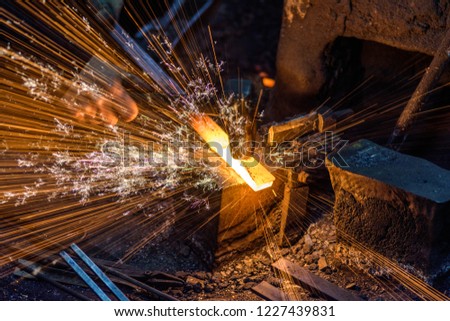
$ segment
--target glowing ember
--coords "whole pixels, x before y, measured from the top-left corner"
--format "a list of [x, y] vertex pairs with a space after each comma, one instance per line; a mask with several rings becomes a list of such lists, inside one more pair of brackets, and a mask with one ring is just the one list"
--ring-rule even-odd
[[196, 115], [191, 117], [193, 129], [207, 142], [211, 149], [217, 153], [254, 191], [259, 191], [272, 186], [275, 177], [262, 165], [252, 157], [240, 160], [233, 158], [229, 147], [230, 144], [228, 136], [216, 122], [206, 115]]

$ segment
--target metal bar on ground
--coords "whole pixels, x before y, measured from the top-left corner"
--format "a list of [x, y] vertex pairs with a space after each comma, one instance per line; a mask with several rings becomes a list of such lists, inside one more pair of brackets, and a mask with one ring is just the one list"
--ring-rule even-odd
[[102, 266], [105, 270], [111, 274], [121, 278], [155, 295], [156, 295], [161, 298], [170, 301], [178, 301], [177, 299], [167, 294], [149, 286], [143, 283], [124, 274], [112, 268], [108, 267]]
[[69, 265], [83, 280], [97, 295], [101, 300], [106, 301], [111, 301], [109, 297], [106, 294], [92, 279], [65, 251], [60, 251], [60, 255]]
[[129, 300], [119, 288], [113, 283], [95, 263], [75, 244], [72, 244], [70, 247], [93, 272], [99, 277], [102, 281], [112, 292], [119, 300], [124, 301], [129, 301]]
[[293, 278], [298, 283], [304, 287], [317, 292], [326, 298], [331, 300], [342, 301], [362, 301], [362, 298], [359, 297], [346, 290], [341, 288], [334, 284], [310, 272], [298, 265], [286, 259], [282, 258], [271, 265], [280, 272]]
[[289, 300], [288, 295], [278, 288], [265, 281], [263, 281], [251, 289], [253, 292], [267, 301], [287, 301]]

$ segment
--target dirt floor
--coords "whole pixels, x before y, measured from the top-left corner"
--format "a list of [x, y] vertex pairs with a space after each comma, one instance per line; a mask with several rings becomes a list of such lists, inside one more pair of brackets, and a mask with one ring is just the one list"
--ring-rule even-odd
[[[311, 225], [303, 237], [290, 247], [279, 248], [273, 242], [244, 253], [236, 253], [231, 259], [211, 270], [201, 269], [191, 269], [174, 271], [174, 266], [169, 266], [171, 258], [167, 253], [152, 253], [151, 245], [143, 248], [133, 261], [139, 260], [139, 265], [151, 267], [160, 262], [161, 269], [171, 273], [178, 278], [183, 280], [185, 284], [175, 287], [156, 287], [179, 300], [263, 300], [251, 290], [261, 281], [265, 281], [289, 294], [292, 300], [323, 300], [319, 294], [306, 289], [280, 276], [271, 266], [277, 260], [283, 257], [293, 262], [365, 300], [420, 300], [420, 297], [392, 278], [389, 268], [381, 268], [372, 262], [368, 256], [353, 248], [337, 243], [336, 233], [332, 219], [332, 214], [328, 213]], [[11, 275], [0, 280], [0, 300], [74, 300], [74, 297], [45, 282]], [[131, 299], [140, 300], [155, 300], [155, 297], [144, 291], [122, 285], [120, 286]], [[72, 289], [92, 299], [97, 299], [93, 293], [79, 281], [79, 285], [67, 285]], [[449, 295], [448, 284], [442, 282], [438, 285], [444, 294]], [[138, 267], [138, 263], [128, 262], [128, 266]], [[69, 283], [73, 283], [76, 278], [72, 277]]]
[[384, 300], [417, 299], [419, 298], [392, 280], [388, 280], [389, 276], [388, 271], [375, 267], [362, 253], [336, 242], [336, 235], [331, 214], [326, 214], [318, 221], [310, 226], [306, 234], [293, 247], [279, 248], [273, 243], [267, 245], [250, 253], [239, 255], [232, 261], [219, 267], [213, 274], [197, 273], [191, 274], [182, 292], [172, 291], [173, 295], [180, 295], [180, 299], [207, 300], [249, 300], [260, 299], [250, 289], [263, 280], [291, 294], [292, 299], [301, 300], [321, 300], [320, 296], [316, 293], [306, 290], [289, 280], [284, 279], [271, 268], [272, 263], [282, 257], [296, 263], [315, 274], [349, 291], [365, 300]]

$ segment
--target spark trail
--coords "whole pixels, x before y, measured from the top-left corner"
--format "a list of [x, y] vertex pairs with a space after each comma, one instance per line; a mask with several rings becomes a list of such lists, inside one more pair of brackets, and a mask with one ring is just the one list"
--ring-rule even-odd
[[[203, 158], [205, 151], [204, 144], [190, 127], [188, 121], [192, 115], [213, 112], [230, 123], [229, 130], [238, 134], [243, 131], [234, 122], [237, 118], [232, 96], [226, 96], [213, 85], [220, 77], [220, 63], [212, 63], [200, 53], [191, 52], [191, 59], [186, 62], [177, 57], [163, 32], [147, 40], [154, 55], [159, 57], [170, 76], [183, 91], [185, 95], [170, 95], [157, 83], [136, 65], [108, 34], [108, 22], [98, 18], [89, 6], [54, 3], [17, 3], [7, 10], [2, 8], [2, 21], [7, 33], [1, 48], [2, 70], [2, 119], [0, 125], [1, 163], [0, 210], [2, 214], [1, 255], [0, 266], [24, 256], [36, 256], [65, 246], [70, 242], [83, 239], [87, 235], [113, 235], [125, 223], [144, 229], [149, 227], [149, 222], [164, 221], [164, 213], [156, 211], [164, 201], [181, 199], [173, 202], [171, 212], [176, 213], [187, 207], [209, 207], [208, 194], [220, 188], [226, 168], [210, 166]], [[118, 118], [114, 112], [123, 112], [130, 100], [127, 95], [114, 95], [110, 89], [119, 79], [140, 107], [139, 114], [133, 122], [126, 122], [126, 117]], [[135, 218], [133, 213], [152, 213]], [[27, 16], [29, 20], [22, 20], [17, 13]]]

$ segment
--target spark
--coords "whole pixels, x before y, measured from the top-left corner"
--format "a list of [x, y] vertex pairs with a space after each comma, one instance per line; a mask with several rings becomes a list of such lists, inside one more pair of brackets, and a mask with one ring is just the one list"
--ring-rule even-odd
[[[202, 193], [220, 190], [223, 179], [219, 169], [210, 167], [200, 161], [203, 142], [199, 139], [191, 140], [196, 134], [186, 121], [186, 115], [215, 106], [217, 93], [208, 69], [220, 69], [198, 54], [193, 54], [191, 70], [184, 66], [165, 35], [149, 40], [149, 47], [155, 48], [170, 75], [187, 94], [182, 96], [160, 95], [161, 87], [133, 64], [116, 44], [108, 41], [102, 33], [103, 25], [92, 19], [94, 13], [86, 6], [75, 7], [56, 3], [18, 3], [17, 8], [46, 27], [38, 28], [16, 17], [13, 12], [5, 11], [6, 19], [2, 21], [8, 29], [8, 43], [0, 50], [5, 63], [1, 72], [6, 84], [5, 100], [1, 102], [2, 120], [0, 127], [2, 158], [0, 164], [0, 207], [4, 224], [0, 241], [2, 245], [0, 265], [7, 263], [10, 259], [39, 254], [74, 240], [87, 233], [104, 237], [101, 231], [120, 232], [117, 223], [124, 218], [130, 219], [134, 213], [146, 211], [158, 213], [160, 203], [177, 195], [192, 195], [183, 201], [193, 208], [211, 208], [210, 201]], [[141, 106], [140, 114], [133, 123], [122, 123], [112, 126], [96, 122], [80, 122], [75, 115], [92, 101], [103, 98], [110, 103], [115, 102], [108, 90], [114, 76], [129, 81], [134, 90], [140, 94], [136, 99]], [[67, 49], [58, 39], [44, 34], [46, 28], [61, 31], [72, 47]], [[175, 210], [186, 207], [182, 202], [171, 201]], [[180, 149], [172, 143], [177, 141], [186, 143]], [[92, 56], [91, 62], [87, 64], [83, 55]], [[101, 149], [105, 146], [113, 146], [106, 152]], [[129, 135], [129, 142], [124, 141], [124, 135]], [[149, 155], [149, 146], [152, 153], [153, 161]], [[141, 146], [146, 149], [143, 155]], [[73, 49], [82, 53], [77, 55]]]

